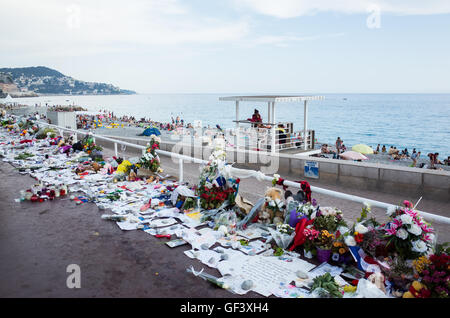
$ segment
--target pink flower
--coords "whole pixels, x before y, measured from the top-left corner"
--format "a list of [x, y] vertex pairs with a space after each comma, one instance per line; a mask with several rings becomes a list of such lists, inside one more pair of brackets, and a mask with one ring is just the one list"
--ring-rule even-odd
[[396, 235], [397, 231], [396, 228], [397, 230], [396, 226], [395, 228], [390, 228], [385, 230], [387, 234], [388, 233], [390, 235]]
[[424, 232], [429, 233], [433, 232], [433, 230], [430, 226], [429, 228], [424, 222], [421, 226], [421, 228]]
[[402, 226], [403, 225], [402, 221], [398, 219], [394, 219], [393, 224], [391, 224], [391, 228], [394, 224], [396, 229], [397, 228], [398, 228]]
[[409, 201], [405, 200], [403, 202], [404, 206], [408, 208], [412, 206], [412, 205]]
[[408, 214], [414, 218], [416, 218], [418, 214], [417, 212], [411, 209], [407, 209], [406, 208], [405, 213]]

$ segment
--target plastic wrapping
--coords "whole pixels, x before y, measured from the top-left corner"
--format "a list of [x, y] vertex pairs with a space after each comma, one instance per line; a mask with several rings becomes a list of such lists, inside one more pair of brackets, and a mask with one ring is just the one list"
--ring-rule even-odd
[[216, 216], [214, 221], [216, 229], [223, 225], [227, 228], [227, 232], [230, 234], [234, 234], [236, 231], [236, 226], [237, 220], [236, 213], [233, 211], [227, 211], [221, 213]]
[[323, 288], [317, 288], [313, 290], [310, 295], [311, 295], [312, 298], [332, 298], [331, 294], [325, 289]]
[[386, 294], [382, 291], [375, 285], [369, 281], [365, 279], [360, 279], [358, 283], [356, 293], [357, 297], [368, 298], [387, 298]]
[[294, 238], [296, 234], [294, 231], [291, 235], [287, 234], [284, 234], [269, 227], [268, 226], [268, 231], [269, 231], [272, 237], [277, 245], [278, 246], [284, 249], [288, 249], [286, 248], [290, 245]]

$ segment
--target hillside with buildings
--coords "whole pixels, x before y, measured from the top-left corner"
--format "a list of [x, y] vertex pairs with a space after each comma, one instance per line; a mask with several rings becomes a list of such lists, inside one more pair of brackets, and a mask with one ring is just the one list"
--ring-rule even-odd
[[4, 97], [8, 94], [14, 97], [20, 97], [44, 95], [106, 95], [129, 94], [135, 94], [136, 92], [129, 90], [125, 90], [111, 84], [81, 81], [65, 75], [47, 67], [39, 66], [37, 67], [13, 68], [0, 68], [0, 97]]

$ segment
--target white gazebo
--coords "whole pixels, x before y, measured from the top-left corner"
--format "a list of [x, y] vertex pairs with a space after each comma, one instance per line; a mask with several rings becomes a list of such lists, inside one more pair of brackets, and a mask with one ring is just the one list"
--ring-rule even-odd
[[268, 121], [262, 124], [271, 125], [271, 152], [274, 153], [275, 151], [275, 129], [276, 124], [275, 105], [276, 102], [304, 102], [304, 114], [303, 137], [304, 135], [303, 149], [306, 150], [308, 149], [308, 145], [306, 139], [308, 128], [308, 101], [317, 100], [322, 100], [323, 96], [292, 95], [287, 96], [279, 95], [263, 95], [259, 96], [236, 96], [220, 97], [219, 100], [222, 101], [235, 101], [236, 107], [236, 130], [239, 130], [240, 123], [252, 123], [247, 120], [239, 120], [239, 102], [267, 102], [268, 106]]
[[15, 102], [12, 97], [8, 94], [4, 99], [0, 100], [3, 103], [8, 105], [9, 104], [14, 104]]

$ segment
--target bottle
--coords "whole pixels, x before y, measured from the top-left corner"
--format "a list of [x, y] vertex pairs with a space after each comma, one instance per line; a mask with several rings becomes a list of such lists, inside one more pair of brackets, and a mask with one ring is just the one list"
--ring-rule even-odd
[[65, 196], [67, 191], [67, 187], [64, 185], [63, 184], [60, 188], [60, 196]]
[[57, 186], [55, 188], [55, 197], [58, 198], [60, 197], [60, 188], [61, 187]]

